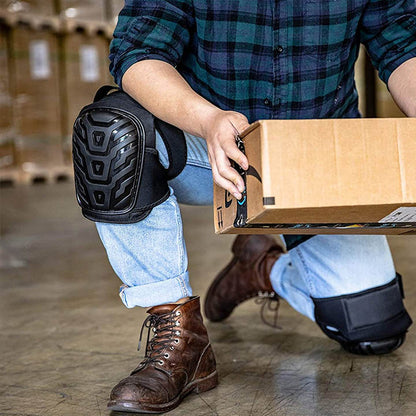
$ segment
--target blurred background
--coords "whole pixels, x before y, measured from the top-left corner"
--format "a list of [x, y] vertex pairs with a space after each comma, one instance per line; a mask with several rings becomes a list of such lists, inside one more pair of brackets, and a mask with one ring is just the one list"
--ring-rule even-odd
[[[108, 69], [108, 49], [119, 10], [123, 7], [123, 0], [0, 0], [0, 184], [6, 186], [47, 182], [58, 182], [68, 180], [72, 177], [71, 158], [71, 143], [72, 123], [82, 106], [89, 103], [98, 87], [112, 82]], [[362, 48], [356, 68], [356, 77], [360, 98], [360, 109], [364, 117], [399, 117], [403, 115], [390, 97], [386, 87], [378, 78]]]
[[[106, 413], [106, 405], [110, 389], [136, 366], [142, 353], [136, 351], [139, 328], [146, 314], [143, 308], [125, 309], [117, 296], [120, 282], [112, 270], [93, 223], [83, 218], [75, 198], [71, 157], [72, 124], [80, 109], [90, 102], [99, 86], [112, 82], [108, 69], [108, 50], [118, 13], [125, 2], [120, 0], [0, 0], [0, 274], [0, 416], [100, 416]], [[279, 330], [262, 325], [258, 305], [252, 300], [241, 306], [225, 323], [206, 323], [216, 353], [221, 386], [200, 396], [191, 395], [170, 415], [219, 416], [264, 415], [342, 415], [391, 416], [416, 415], [416, 333], [412, 327], [405, 345], [393, 354], [381, 357], [359, 357], [343, 352], [338, 344], [324, 336], [316, 325], [282, 302], [279, 312]], [[195, 294], [203, 296], [219, 268], [229, 261], [232, 235], [214, 235], [212, 207], [181, 206], [191, 279]], [[399, 117], [403, 115], [391, 99], [385, 85], [380, 81], [362, 49], [355, 71], [361, 111], [365, 117]], [[389, 237], [398, 271], [403, 275], [410, 315], [416, 316], [416, 293], [414, 255], [416, 248], [414, 236]]]
[[76, 1], [72, 0], [0, 0], [0, 180], [2, 185], [11, 185], [63, 181], [71, 178], [71, 144], [72, 124], [80, 108], [91, 101], [94, 93], [102, 85], [112, 82], [108, 69], [108, 48], [119, 10], [123, 7], [125, 1], [95, 0]]

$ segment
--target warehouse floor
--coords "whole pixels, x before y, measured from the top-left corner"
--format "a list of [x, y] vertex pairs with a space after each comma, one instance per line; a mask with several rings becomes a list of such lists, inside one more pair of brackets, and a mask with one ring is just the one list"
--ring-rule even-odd
[[[1, 189], [2, 247], [0, 254], [0, 416], [107, 415], [106, 402], [110, 389], [138, 363], [141, 354], [136, 351], [139, 331], [145, 312], [139, 309], [127, 310], [117, 296], [119, 283], [109, 265], [93, 224], [81, 218], [73, 193], [73, 183]], [[279, 322], [282, 329], [272, 329], [262, 324], [258, 312], [259, 306], [250, 301], [243, 305], [224, 323], [207, 325], [217, 358], [220, 381], [218, 388], [201, 395], [192, 394], [170, 415], [320, 415], [416, 415], [416, 326], [412, 327], [403, 347], [391, 355], [378, 357], [360, 357], [343, 352], [336, 343], [326, 338], [314, 324], [295, 312], [285, 303], [281, 306]], [[195, 292], [202, 295], [220, 266], [227, 262], [232, 237], [213, 235], [211, 208], [183, 207], [190, 262], [189, 268]], [[403, 274], [409, 312], [416, 318], [416, 236], [390, 238], [398, 270]]]

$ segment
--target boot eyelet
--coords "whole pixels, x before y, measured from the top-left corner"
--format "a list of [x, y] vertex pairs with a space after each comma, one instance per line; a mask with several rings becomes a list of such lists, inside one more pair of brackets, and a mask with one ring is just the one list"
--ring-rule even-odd
[[180, 326], [180, 322], [178, 321], [176, 321], [176, 326]]
[[159, 364], [163, 366], [164, 365], [164, 361], [162, 360], [157, 361], [159, 362]]
[[180, 340], [179, 342], [179, 339], [174, 339], [175, 344], [179, 344]]
[[165, 353], [164, 356], [167, 360], [170, 356], [168, 353]]
[[180, 311], [176, 311], [175, 315], [177, 316], [181, 316], [181, 312]]
[[180, 335], [180, 331], [175, 331], [175, 335]]
[[173, 352], [174, 348], [173, 346], [172, 346], [170, 346], [170, 350], [172, 350]]

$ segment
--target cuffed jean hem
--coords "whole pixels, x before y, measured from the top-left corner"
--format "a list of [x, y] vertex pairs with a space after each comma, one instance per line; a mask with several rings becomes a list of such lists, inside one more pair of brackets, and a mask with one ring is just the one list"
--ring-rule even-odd
[[144, 307], [150, 307], [167, 303], [171, 303], [185, 297], [192, 296], [192, 290], [189, 281], [188, 271], [176, 277], [169, 279], [145, 285], [135, 286], [130, 287], [126, 285], [121, 285], [119, 295], [122, 301], [127, 308], [132, 308], [137, 306]]

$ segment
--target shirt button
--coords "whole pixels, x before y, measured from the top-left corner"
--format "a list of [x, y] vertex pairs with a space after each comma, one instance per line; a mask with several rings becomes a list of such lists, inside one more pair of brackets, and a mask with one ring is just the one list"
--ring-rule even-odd
[[264, 104], [267, 106], [268, 106], [272, 103], [271, 102], [269, 98], [265, 98], [264, 100]]
[[281, 45], [277, 46], [274, 50], [274, 55], [277, 56], [283, 52], [284, 48]]

